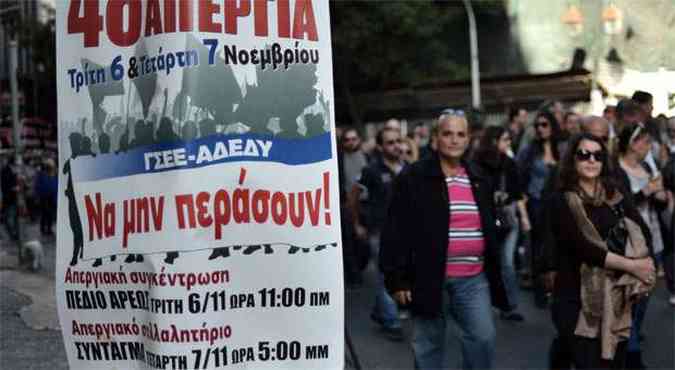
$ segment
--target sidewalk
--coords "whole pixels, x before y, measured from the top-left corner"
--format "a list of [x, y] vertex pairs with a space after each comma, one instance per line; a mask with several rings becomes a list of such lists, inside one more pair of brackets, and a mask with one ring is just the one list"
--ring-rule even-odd
[[26, 240], [36, 239], [42, 242], [45, 257], [42, 270], [35, 273], [18, 266], [18, 248], [6, 235], [4, 227], [0, 225], [0, 333], [0, 369], [68, 369], [68, 366], [59, 325], [54, 290], [54, 285], [56, 250], [54, 238], [40, 238], [38, 224], [24, 224]]

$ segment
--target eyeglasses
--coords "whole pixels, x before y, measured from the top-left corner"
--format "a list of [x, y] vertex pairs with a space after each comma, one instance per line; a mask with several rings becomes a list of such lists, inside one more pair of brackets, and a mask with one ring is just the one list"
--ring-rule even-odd
[[592, 158], [597, 162], [602, 162], [604, 161], [606, 157], [606, 153], [602, 150], [597, 151], [593, 152], [581, 149], [576, 151], [575, 155], [577, 160], [582, 161], [588, 161]]
[[535, 122], [534, 127], [537, 128], [548, 128], [549, 126], [549, 122], [547, 121], [542, 121], [538, 122]]
[[441, 113], [441, 116], [452, 116], [463, 117], [465, 116], [465, 112], [462, 110], [457, 109], [457, 110], [449, 108], [445, 108]]

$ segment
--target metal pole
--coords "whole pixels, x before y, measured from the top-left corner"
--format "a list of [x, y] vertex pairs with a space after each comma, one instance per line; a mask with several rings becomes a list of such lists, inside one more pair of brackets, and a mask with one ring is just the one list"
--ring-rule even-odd
[[[17, 79], [18, 61], [18, 48], [16, 39], [12, 38], [9, 43], [9, 72], [11, 95], [12, 110], [13, 130], [13, 138], [15, 150], [16, 166], [17, 176], [20, 176], [23, 163], [22, 159], [21, 126], [19, 120], [19, 108], [18, 85]], [[17, 225], [16, 223], [19, 252], [19, 260], [23, 260], [22, 251], [22, 242], [21, 217], [17, 214]], [[17, 195], [17, 212], [20, 212], [21, 201], [22, 197], [22, 191], [20, 188]]]
[[17, 78], [18, 52], [17, 41], [13, 38], [9, 43], [9, 71], [11, 94], [13, 129], [13, 139], [17, 161], [21, 153], [20, 146], [20, 134], [19, 111], [18, 86]]
[[472, 106], [475, 110], [479, 110], [481, 106], [480, 83], [479, 58], [478, 51], [478, 46], [476, 26], [475, 16], [472, 7], [471, 0], [464, 0], [464, 5], [467, 13], [469, 24], [470, 47], [471, 53], [471, 72], [472, 94]]

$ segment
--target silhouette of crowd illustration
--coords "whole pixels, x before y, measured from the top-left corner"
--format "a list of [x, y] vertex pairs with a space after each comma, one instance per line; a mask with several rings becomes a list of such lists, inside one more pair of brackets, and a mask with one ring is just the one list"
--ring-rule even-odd
[[[234, 70], [218, 56], [213, 66], [208, 64], [208, 49], [193, 36], [187, 35], [186, 50], [196, 50], [198, 65], [183, 70], [181, 88], [173, 100], [170, 109], [168, 87], [159, 93], [157, 74], [146, 74], [133, 79], [126, 90], [122, 82], [108, 79], [109, 83], [89, 85], [88, 92], [91, 99], [93, 118], [88, 132], [89, 118], [81, 118], [68, 138], [71, 153], [62, 170], [68, 177], [67, 195], [70, 227], [73, 233], [73, 254], [70, 264], [75, 265], [83, 256], [84, 245], [81, 219], [75, 196], [71, 160], [81, 157], [112, 153], [120, 154], [133, 149], [148, 147], [156, 144], [183, 143], [187, 145], [194, 140], [216, 135], [254, 134], [285, 139], [303, 139], [325, 134], [329, 131], [329, 103], [325, 95], [315, 87], [318, 82], [316, 65], [294, 65], [286, 69], [277, 69], [256, 67], [256, 82], [246, 82], [243, 88], [237, 83]], [[121, 101], [118, 115], [110, 114], [103, 108], [106, 97], [116, 97]], [[209, 259], [230, 256], [229, 247], [215, 248]], [[244, 255], [262, 250], [267, 254], [271, 253], [270, 245], [246, 247]], [[140, 42], [135, 49], [136, 58], [147, 55], [148, 50], [144, 42]], [[82, 65], [88, 69], [108, 68], [87, 59], [82, 59]], [[143, 255], [130, 253], [125, 259], [126, 263], [143, 262]], [[164, 261], [171, 265], [178, 256], [178, 252], [168, 252]], [[162, 112], [151, 111], [152, 103], [161, 97]], [[130, 112], [140, 103], [143, 117], [136, 117]], [[100, 257], [94, 263], [95, 268], [103, 263]]]

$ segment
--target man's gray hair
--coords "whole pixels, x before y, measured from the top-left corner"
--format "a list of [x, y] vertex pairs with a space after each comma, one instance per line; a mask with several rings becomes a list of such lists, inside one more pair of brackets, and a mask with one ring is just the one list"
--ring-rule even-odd
[[582, 117], [582, 120], [583, 124], [582, 129], [583, 131], [587, 132], [590, 126], [591, 125], [596, 122], [600, 122], [604, 123], [609, 129], [609, 125], [610, 125], [608, 120], [601, 116], [591, 115], [589, 115]]

